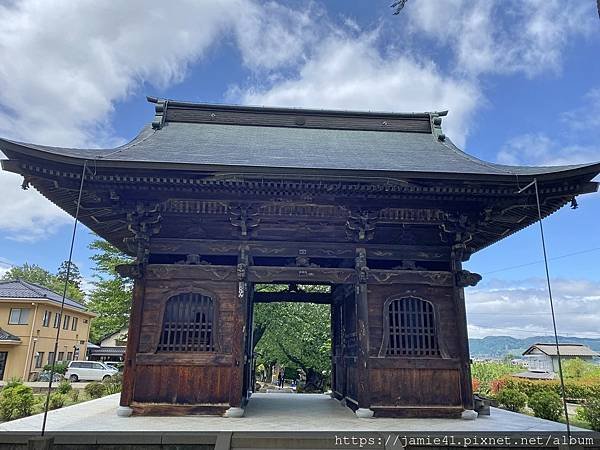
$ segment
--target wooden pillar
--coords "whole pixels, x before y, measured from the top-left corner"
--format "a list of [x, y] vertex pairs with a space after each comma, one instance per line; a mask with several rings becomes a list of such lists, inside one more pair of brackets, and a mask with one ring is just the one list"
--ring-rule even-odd
[[248, 283], [247, 279], [248, 259], [246, 251], [243, 249], [240, 253], [237, 269], [238, 281], [238, 290], [233, 313], [232, 348], [232, 352], [233, 360], [231, 370], [229, 393], [229, 403], [232, 408], [241, 408], [243, 405], [243, 390], [245, 363], [244, 359], [245, 353], [246, 316], [248, 300]]
[[132, 303], [129, 323], [123, 378], [120, 402], [120, 406], [128, 407], [132, 404], [135, 385], [136, 365], [136, 356], [138, 349], [141, 327], [144, 303], [145, 287], [145, 279], [142, 273], [138, 273], [135, 279], [132, 297]]
[[366, 250], [358, 247], [356, 259], [357, 281], [355, 286], [357, 321], [357, 363], [356, 367], [357, 387], [357, 399], [359, 410], [369, 410], [370, 406], [369, 365], [369, 336], [368, 313], [367, 280]]
[[454, 293], [453, 295], [457, 321], [455, 327], [459, 342], [459, 346], [461, 389], [461, 397], [462, 405], [465, 410], [473, 410], [474, 406], [470, 364], [470, 354], [468, 338], [467, 320], [465, 303], [464, 288], [464, 284], [459, 282], [459, 275], [462, 271], [462, 261], [464, 252], [462, 246], [459, 244], [453, 247], [451, 255], [452, 271], [454, 274]]
[[338, 341], [337, 318], [338, 318], [337, 312], [336, 297], [334, 294], [334, 288], [332, 285], [332, 303], [330, 308], [331, 346], [331, 390], [335, 396], [336, 388], [336, 357], [338, 356], [336, 350], [336, 344]]

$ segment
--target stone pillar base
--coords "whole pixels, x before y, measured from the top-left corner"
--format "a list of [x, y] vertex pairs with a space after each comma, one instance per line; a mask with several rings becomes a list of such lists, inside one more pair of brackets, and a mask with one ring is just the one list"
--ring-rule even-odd
[[464, 410], [461, 415], [461, 418], [464, 420], [474, 420], [478, 417], [478, 413], [476, 411], [472, 410]]
[[373, 418], [374, 415], [374, 411], [368, 408], [358, 408], [355, 412], [356, 416], [360, 418]]
[[119, 406], [117, 409], [117, 416], [122, 417], [129, 417], [131, 416], [133, 412], [132, 408], [131, 408], [127, 406]]
[[243, 408], [235, 407], [231, 407], [225, 411], [224, 417], [231, 418], [239, 418], [243, 417], [244, 413], [244, 409]]

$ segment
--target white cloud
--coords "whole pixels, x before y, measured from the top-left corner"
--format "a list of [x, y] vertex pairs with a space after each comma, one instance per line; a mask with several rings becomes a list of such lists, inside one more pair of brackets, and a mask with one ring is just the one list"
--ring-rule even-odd
[[511, 139], [503, 146], [497, 156], [498, 162], [511, 165], [547, 165], [545, 166], [575, 164], [593, 162], [600, 160], [600, 149], [592, 145], [562, 145], [557, 141], [549, 137], [543, 133], [533, 133], [518, 136]]
[[6, 258], [0, 257], [0, 279], [9, 271], [12, 266], [12, 263], [8, 260]]
[[[0, 23], [4, 24], [0, 39], [0, 60], [8, 62], [0, 66], [0, 136], [52, 145], [81, 146], [112, 146], [123, 141], [111, 128], [110, 117], [116, 104], [147, 85], [162, 89], [184, 79], [190, 67], [218, 46], [236, 45], [243, 65], [251, 70], [250, 88], [239, 88], [235, 95], [244, 103], [399, 111], [451, 109], [444, 123], [445, 132], [460, 146], [464, 145], [475, 109], [484, 101], [476, 75], [487, 72], [522, 72], [531, 75], [548, 70], [558, 70], [565, 49], [571, 38], [589, 30], [589, 2], [545, 0], [506, 2], [500, 0], [473, 3], [460, 0], [447, 0], [442, 10], [436, 1], [416, 0], [402, 12], [410, 15], [411, 39], [427, 35], [453, 50], [456, 57], [454, 75], [446, 74], [422, 52], [411, 53], [400, 47], [408, 33], [400, 32], [395, 40], [386, 36], [387, 44], [378, 43], [380, 30], [364, 33], [356, 22], [345, 18], [344, 31], [328, 19], [325, 12], [313, 2], [294, 10], [282, 3], [247, 0], [223, 0], [218, 2], [179, 0], [177, 5], [139, 0], [109, 3], [25, 0], [0, 4]], [[54, 232], [68, 218], [34, 192], [21, 192], [10, 175], [0, 173], [0, 187], [10, 194], [0, 197], [0, 211], [19, 212], [1, 220], [0, 229], [8, 230], [14, 238], [32, 240]]]
[[[189, 66], [201, 58], [213, 47], [234, 41], [238, 46], [243, 63], [255, 71], [268, 70], [301, 60], [305, 48], [316, 34], [311, 29], [311, 16], [320, 13], [313, 7], [295, 11], [274, 3], [259, 3], [248, 0], [225, 0], [217, 2], [182, 0], [176, 4], [130, 0], [126, 2], [74, 2], [63, 0], [48, 2], [26, 0], [18, 3], [0, 4], [0, 23], [4, 24], [0, 38], [0, 131], [0, 135], [7, 138], [60, 146], [113, 146], [124, 141], [111, 130], [110, 117], [115, 103], [126, 98], [146, 83], [160, 89], [182, 80], [186, 75]], [[0, 185], [3, 194], [0, 198], [0, 229], [6, 230], [16, 240], [35, 240], [53, 232], [67, 220], [67, 216], [34, 191], [22, 192], [17, 177], [1, 172]]]
[[583, 97], [581, 106], [565, 112], [559, 116], [559, 121], [565, 126], [552, 136], [543, 132], [529, 133], [516, 136], [508, 140], [502, 147], [497, 156], [498, 162], [511, 165], [566, 165], [600, 161], [600, 148], [594, 135], [586, 132], [600, 127], [600, 88], [595, 88], [586, 93]]
[[293, 78], [280, 81], [269, 87], [232, 90], [231, 96], [246, 104], [344, 109], [397, 111], [406, 112], [450, 109], [450, 114], [444, 121], [444, 130], [459, 146], [464, 144], [469, 127], [470, 118], [482, 97], [476, 83], [443, 75], [433, 62], [419, 60], [406, 54], [384, 54], [378, 47], [377, 34], [363, 34], [353, 37], [337, 33], [322, 41], [316, 50]]
[[595, 28], [596, 13], [593, 2], [574, 0], [523, 0], [511, 2], [504, 0], [494, 0], [475, 2], [464, 0], [445, 0], [442, 8], [437, 0], [418, 0], [403, 10], [409, 17], [407, 22], [411, 33], [420, 35], [424, 34], [440, 44], [451, 48], [454, 54], [456, 70], [475, 75], [486, 73], [511, 73], [520, 72], [532, 77], [550, 71], [560, 72], [564, 51], [574, 36], [590, 34]]
[[0, 130], [4, 135], [57, 145], [99, 145], [98, 138], [111, 138], [102, 134], [115, 101], [126, 98], [144, 82], [160, 88], [180, 81], [185, 77], [189, 65], [203, 56], [212, 45], [226, 42], [232, 38], [237, 42], [244, 63], [253, 68], [274, 68], [298, 59], [309, 40], [312, 10], [294, 11], [271, 2], [260, 6], [248, 0], [226, 0], [215, 2], [179, 1], [177, 7], [166, 3], [149, 3], [142, 0], [103, 3], [66, 1], [44, 2], [28, 0], [8, 6], [0, 6], [0, 18], [4, 27], [0, 40], [0, 54], [3, 61], [11, 61], [0, 68]]
[[[490, 335], [509, 335], [519, 338], [528, 336], [552, 334], [552, 324], [546, 283], [544, 279], [533, 278], [519, 281], [492, 280], [477, 287], [468, 289], [466, 295], [470, 337], [482, 337]], [[556, 314], [558, 332], [562, 335], [576, 335], [582, 337], [600, 337], [598, 326], [600, 322], [600, 282], [582, 279], [558, 279], [552, 281], [553, 296]]]
[[0, 191], [2, 195], [0, 199], [0, 227], [5, 238], [22, 242], [34, 242], [54, 233], [62, 226], [72, 221], [68, 215], [32, 188], [26, 191], [21, 190], [22, 177], [11, 173], [0, 173]]
[[567, 127], [576, 132], [586, 131], [600, 127], [600, 88], [594, 88], [585, 94], [583, 105], [573, 110], [565, 112], [561, 117], [562, 121]]

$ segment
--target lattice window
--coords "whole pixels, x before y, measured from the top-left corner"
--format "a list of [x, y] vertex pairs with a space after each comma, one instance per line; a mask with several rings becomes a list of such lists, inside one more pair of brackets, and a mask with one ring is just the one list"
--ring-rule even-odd
[[406, 297], [389, 301], [387, 313], [387, 342], [386, 355], [391, 356], [440, 356], [436, 329], [434, 309], [431, 303], [415, 297]]
[[213, 298], [197, 293], [183, 293], [169, 298], [166, 304], [163, 320], [162, 332], [158, 350], [164, 352], [193, 352], [214, 351], [214, 335], [213, 331], [214, 315]]

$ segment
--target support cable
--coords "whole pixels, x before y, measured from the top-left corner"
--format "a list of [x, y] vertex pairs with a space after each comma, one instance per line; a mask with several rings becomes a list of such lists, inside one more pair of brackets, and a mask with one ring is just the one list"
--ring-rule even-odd
[[49, 403], [55, 370], [61, 325], [64, 320], [64, 308], [71, 269], [73, 251], [77, 227], [84, 182], [87, 165], [87, 160], [85, 160], [83, 166], [80, 185], [77, 202], [71, 241], [66, 275], [64, 285], [59, 316], [60, 317], [55, 338], [53, 358], [51, 364], [50, 374], [44, 410], [44, 413], [41, 432], [41, 436], [45, 435], [47, 416], [49, 408]]
[[558, 362], [561, 393], [564, 411], [568, 437], [571, 438], [571, 431], [566, 398], [566, 394], [562, 366], [562, 360], [560, 352], [560, 348], [557, 330], [555, 313], [551, 285], [545, 241], [540, 203], [537, 178], [534, 178], [534, 180], [526, 186], [518, 191], [519, 194], [523, 192], [533, 185], [535, 188], [535, 192], [538, 214], [538, 218], [545, 268], [546, 278], [552, 319], [554, 336]]

